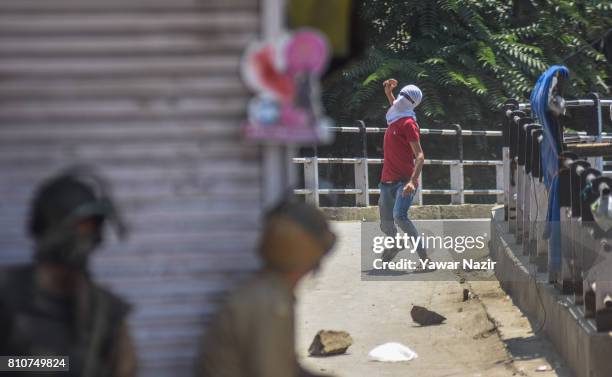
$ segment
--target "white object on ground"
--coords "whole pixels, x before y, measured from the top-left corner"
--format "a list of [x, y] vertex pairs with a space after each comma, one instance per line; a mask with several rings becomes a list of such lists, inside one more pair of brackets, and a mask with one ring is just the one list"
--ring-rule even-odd
[[418, 357], [417, 353], [403, 344], [395, 342], [389, 342], [376, 347], [369, 352], [368, 356], [371, 361], [390, 362], [394, 362], [409, 361], [414, 359]]

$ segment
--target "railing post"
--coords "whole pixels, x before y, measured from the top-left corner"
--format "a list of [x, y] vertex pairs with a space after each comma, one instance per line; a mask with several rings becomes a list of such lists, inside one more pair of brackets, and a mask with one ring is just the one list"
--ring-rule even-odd
[[354, 166], [355, 184], [355, 188], [361, 190], [361, 193], [356, 195], [356, 205], [365, 207], [369, 206], [369, 193], [368, 170], [368, 161], [366, 124], [361, 120], [357, 121], [359, 127], [362, 140], [362, 156], [359, 161]]
[[504, 104], [504, 118], [502, 124], [502, 134], [503, 138], [502, 145], [503, 176], [504, 204], [504, 220], [508, 222], [510, 227], [513, 221], [509, 221], [510, 217], [511, 205], [512, 199], [511, 194], [511, 180], [510, 178], [512, 173], [511, 166], [511, 162], [510, 147], [511, 143], [510, 139], [511, 131], [510, 129], [511, 125], [510, 116], [513, 110], [517, 110], [519, 107], [518, 101], [511, 99]]
[[463, 154], [463, 148], [462, 129], [459, 124], [452, 124], [451, 126], [456, 129], [457, 133], [457, 141], [458, 159], [458, 163], [450, 164], [450, 181], [451, 189], [456, 191], [457, 193], [452, 195], [451, 200], [452, 204], [465, 204], [464, 185], [464, 177]]
[[[502, 128], [502, 147], [501, 151], [502, 159], [502, 168], [501, 166], [503, 176], [499, 178], [499, 171], [495, 169], [495, 178], [497, 189], [500, 189], [504, 191], [503, 195], [497, 195], [497, 202], [504, 205], [504, 220], [508, 221], [510, 214], [510, 198], [508, 197], [510, 193], [510, 122], [507, 115], [511, 113], [512, 110], [518, 109], [519, 105], [518, 101], [510, 99], [504, 105], [504, 117], [503, 121], [500, 125]], [[499, 186], [500, 180], [501, 179], [502, 187]], [[499, 202], [501, 198], [503, 201]]]
[[318, 207], [319, 205], [319, 185], [318, 162], [318, 158], [317, 156], [309, 158], [304, 165], [304, 174], [305, 188], [309, 191], [305, 197], [307, 202], [314, 205]]
[[[595, 92], [593, 92], [588, 95], [593, 101], [593, 119], [595, 122], [595, 124], [588, 133], [596, 137], [597, 142], [602, 142], [603, 122], [602, 111], [599, 94]], [[592, 166], [598, 170], [603, 171], [603, 157], [595, 157], [588, 159]]]
[[504, 178], [506, 175], [506, 170], [510, 171], [509, 170], [509, 165], [506, 169], [506, 159], [508, 158], [507, 153], [507, 148], [504, 148], [504, 157], [503, 155], [504, 160], [503, 164], [499, 164], [495, 166], [496, 172], [496, 189], [504, 192], [497, 195], [497, 204], [506, 204], [505, 193], [507, 192]]
[[510, 173], [508, 177], [508, 186], [507, 197], [509, 205], [508, 208], [508, 232], [515, 235], [517, 231], [518, 196], [519, 172], [517, 161], [518, 137], [518, 127], [517, 120], [527, 115], [522, 111], [509, 109], [506, 113], [508, 129], [509, 169]]
[[463, 189], [464, 185], [463, 168], [463, 163], [459, 161], [450, 165], [450, 180], [451, 190], [455, 190], [457, 192], [451, 196], [451, 204], [464, 204], [464, 194]]

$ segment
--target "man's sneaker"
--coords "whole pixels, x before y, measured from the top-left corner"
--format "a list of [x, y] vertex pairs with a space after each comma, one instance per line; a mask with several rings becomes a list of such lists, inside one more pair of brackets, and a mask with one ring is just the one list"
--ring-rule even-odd
[[424, 269], [422, 266], [421, 259], [419, 262], [417, 266], [414, 271], [416, 273], [424, 273], [433, 272], [437, 270], [437, 269], [434, 264], [430, 264], [431, 260], [428, 258], [426, 259], [425, 260], [425, 265]]
[[385, 262], [389, 262], [393, 260], [398, 253], [402, 250], [404, 250], [402, 248], [392, 247], [394, 248], [385, 249], [382, 254], [382, 261]]

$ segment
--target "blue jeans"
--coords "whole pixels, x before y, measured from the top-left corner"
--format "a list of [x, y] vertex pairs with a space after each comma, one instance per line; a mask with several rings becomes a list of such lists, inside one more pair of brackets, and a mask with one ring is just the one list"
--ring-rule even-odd
[[[379, 203], [380, 223], [381, 230], [388, 236], [394, 237], [397, 233], [396, 225], [410, 237], [418, 237], [419, 233], [412, 221], [408, 217], [408, 211], [414, 199], [414, 192], [405, 196], [402, 195], [403, 189], [408, 181], [398, 181], [391, 183], [385, 183], [381, 182], [379, 185], [380, 191]], [[421, 259], [427, 259], [426, 251], [419, 241], [416, 250]]]

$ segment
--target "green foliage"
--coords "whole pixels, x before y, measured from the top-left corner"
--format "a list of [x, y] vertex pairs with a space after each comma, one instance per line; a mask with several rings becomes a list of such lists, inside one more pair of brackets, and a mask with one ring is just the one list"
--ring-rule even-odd
[[[423, 89], [424, 99], [418, 110], [420, 122], [430, 127], [436, 124], [461, 123], [470, 128], [483, 128], [493, 125], [497, 109], [508, 98], [527, 99], [538, 76], [551, 64], [564, 64], [569, 67], [572, 75], [567, 97], [580, 96], [591, 91], [607, 92], [601, 82], [610, 82], [610, 65], [602, 54], [589, 44], [612, 26], [612, 7], [609, 1], [599, 0], [568, 1], [562, 0], [508, 0], [504, 1], [482, 0], [434, 0], [424, 1], [362, 0], [361, 17], [370, 39], [367, 43], [372, 47], [359, 59], [324, 83], [324, 102], [328, 111], [340, 125], [350, 124], [356, 119], [363, 119], [372, 124], [381, 124], [388, 105], [382, 89], [382, 82], [389, 77], [397, 78], [401, 86], [412, 82]], [[533, 9], [527, 16], [514, 16], [515, 2], [528, 2]]]

